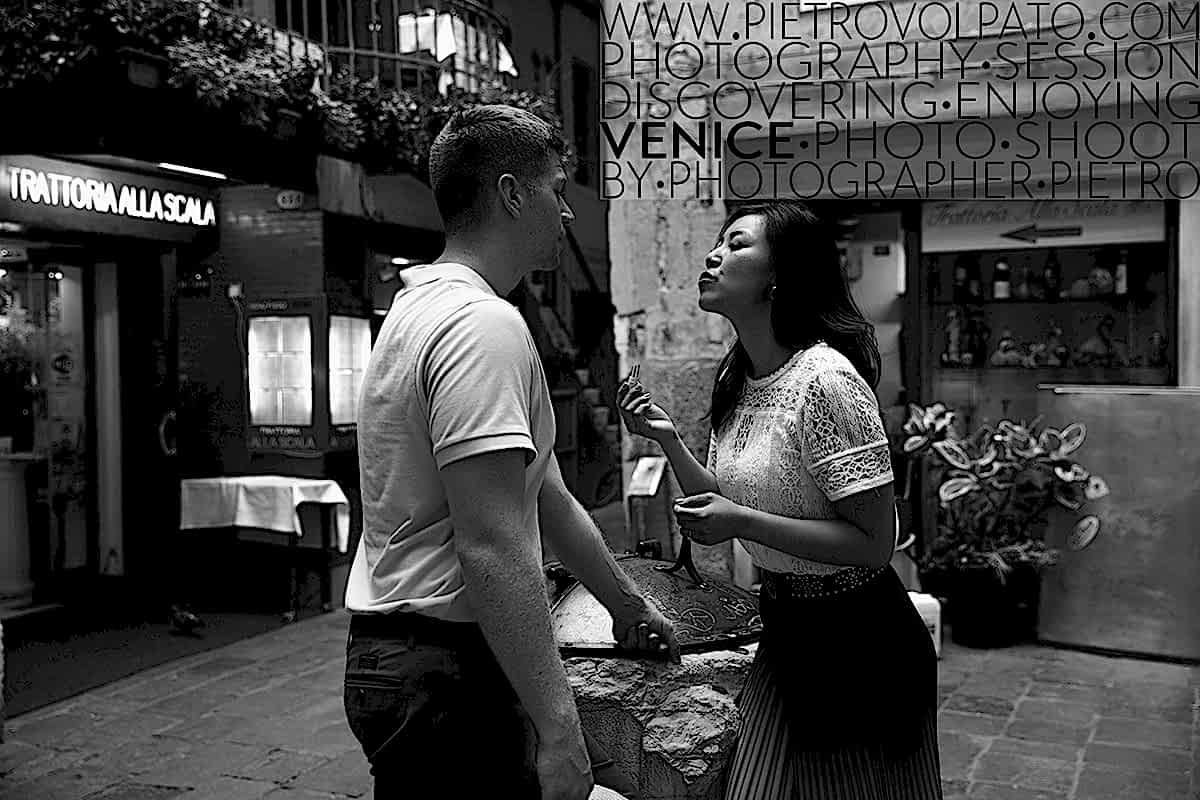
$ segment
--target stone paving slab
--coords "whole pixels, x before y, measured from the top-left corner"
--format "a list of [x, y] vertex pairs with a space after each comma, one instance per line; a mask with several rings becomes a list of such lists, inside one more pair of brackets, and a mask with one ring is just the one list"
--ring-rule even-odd
[[[155, 668], [8, 722], [0, 754], [0, 800], [344, 800], [371, 796], [369, 767], [344, 721], [340, 695], [347, 616], [336, 612]], [[994, 651], [968, 650], [947, 642], [939, 666], [939, 722], [945, 800], [1200, 800], [1200, 668], [1100, 656], [1033, 645]]]

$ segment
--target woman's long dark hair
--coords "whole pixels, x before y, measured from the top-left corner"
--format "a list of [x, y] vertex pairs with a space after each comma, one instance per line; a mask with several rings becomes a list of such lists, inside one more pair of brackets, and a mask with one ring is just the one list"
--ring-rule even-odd
[[[731, 213], [722, 227], [721, 236], [735, 220], [756, 214], [763, 218], [769, 257], [775, 276], [775, 288], [770, 315], [772, 331], [780, 345], [796, 349], [808, 347], [822, 340], [845, 355], [873, 390], [879, 383], [881, 363], [874, 327], [865, 317], [853, 298], [846, 276], [841, 266], [836, 238], [830, 225], [822, 221], [803, 203], [784, 200], [740, 206]], [[726, 420], [743, 389], [752, 365], [740, 341], [736, 341], [718, 366], [712, 396], [710, 415], [713, 430], [718, 430]]]

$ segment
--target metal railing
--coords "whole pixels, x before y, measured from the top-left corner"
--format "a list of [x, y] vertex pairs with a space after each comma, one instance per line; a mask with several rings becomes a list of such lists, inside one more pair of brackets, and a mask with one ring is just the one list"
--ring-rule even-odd
[[516, 72], [510, 51], [511, 31], [506, 19], [477, 0], [246, 0], [220, 0], [221, 7], [272, 29], [278, 45], [294, 56], [314, 58], [321, 62], [325, 79], [344, 69], [361, 78], [376, 80], [381, 86], [421, 91], [434, 87], [444, 92], [451, 85], [477, 92], [486, 88], [506, 86]]

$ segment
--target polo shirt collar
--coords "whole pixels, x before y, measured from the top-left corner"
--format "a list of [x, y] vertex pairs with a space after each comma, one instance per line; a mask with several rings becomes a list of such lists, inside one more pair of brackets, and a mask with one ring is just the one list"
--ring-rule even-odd
[[412, 287], [424, 285], [437, 280], [452, 280], [466, 283], [494, 295], [496, 291], [479, 273], [467, 266], [459, 263], [449, 262], [441, 262], [417, 266], [404, 271], [401, 276], [406, 286]]

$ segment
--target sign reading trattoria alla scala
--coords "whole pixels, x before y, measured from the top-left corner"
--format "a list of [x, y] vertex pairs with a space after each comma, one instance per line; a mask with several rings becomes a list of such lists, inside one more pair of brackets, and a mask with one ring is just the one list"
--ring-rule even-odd
[[0, 219], [40, 228], [107, 234], [174, 241], [189, 241], [217, 226], [217, 191], [211, 187], [193, 184], [158, 175], [145, 175], [36, 156], [0, 156]]

